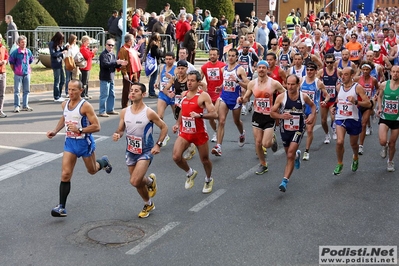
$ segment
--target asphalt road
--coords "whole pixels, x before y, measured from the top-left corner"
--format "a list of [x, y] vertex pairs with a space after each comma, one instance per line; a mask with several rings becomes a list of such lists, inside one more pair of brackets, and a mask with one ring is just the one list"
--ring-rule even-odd
[[[96, 136], [98, 157], [107, 153], [113, 164], [113, 172], [109, 175], [102, 171], [93, 176], [88, 174], [81, 159], [77, 163], [72, 180], [72, 188], [67, 202], [68, 218], [55, 218], [50, 215], [51, 209], [57, 204], [64, 136], [60, 135], [52, 140], [46, 139], [45, 132], [54, 128], [61, 114], [60, 104], [51, 101], [51, 92], [32, 95], [41, 101], [32, 101], [33, 112], [11, 113], [12, 107], [5, 106], [9, 117], [0, 121], [0, 265], [318, 265], [319, 245], [399, 245], [398, 227], [399, 185], [398, 172], [387, 173], [385, 160], [380, 157], [376, 123], [372, 135], [366, 138], [364, 155], [360, 157], [359, 169], [356, 173], [350, 171], [351, 152], [347, 137], [343, 174], [339, 176], [332, 175], [336, 162], [334, 140], [330, 145], [323, 144], [324, 135], [318, 123], [310, 153], [310, 161], [302, 162], [300, 169], [293, 172], [286, 194], [278, 190], [285, 164], [285, 155], [279, 137], [280, 149], [275, 153], [268, 151], [269, 172], [259, 176], [254, 174], [258, 161], [255, 155], [250, 115], [242, 116], [247, 134], [246, 145], [241, 148], [237, 146], [238, 134], [229, 113], [222, 157], [211, 157], [213, 163], [214, 191], [207, 195], [201, 193], [205, 175], [197, 154], [189, 163], [199, 173], [191, 190], [184, 190], [185, 173], [176, 166], [171, 157], [175, 136], [171, 134], [171, 140], [154, 159], [148, 171], [156, 173], [158, 181], [158, 192], [154, 199], [156, 208], [147, 219], [139, 219], [137, 215], [143, 204], [135, 189], [130, 185], [127, 168], [124, 162], [124, 141], [114, 142], [110, 138], [118, 123], [118, 117], [100, 118], [102, 129]], [[164, 119], [171, 128], [174, 121], [169, 108]], [[98, 109], [98, 91], [93, 90], [93, 106]], [[148, 105], [155, 108], [156, 99], [145, 99]], [[303, 150], [306, 138], [300, 144]]]

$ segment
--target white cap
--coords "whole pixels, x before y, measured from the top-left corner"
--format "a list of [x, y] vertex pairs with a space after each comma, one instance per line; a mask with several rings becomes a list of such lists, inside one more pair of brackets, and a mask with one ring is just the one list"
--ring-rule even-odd
[[380, 47], [381, 48], [379, 44], [374, 44], [373, 47], [373, 51], [377, 51], [376, 52], [380, 51]]
[[307, 40], [306, 38], [304, 42], [307, 47], [312, 47], [313, 46], [312, 41], [312, 40], [307, 38]]

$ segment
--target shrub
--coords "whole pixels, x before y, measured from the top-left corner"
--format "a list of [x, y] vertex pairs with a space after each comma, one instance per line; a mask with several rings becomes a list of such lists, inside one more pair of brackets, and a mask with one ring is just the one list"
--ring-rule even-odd
[[204, 10], [207, 9], [211, 11], [212, 18], [213, 17], [215, 17], [219, 19], [221, 15], [225, 15], [226, 19], [230, 22], [233, 21], [234, 17], [234, 9], [233, 2], [230, 0], [198, 0], [196, 4], [198, 4], [196, 5]]
[[92, 0], [89, 6], [83, 25], [89, 27], [102, 27], [107, 30], [107, 24], [108, 20], [112, 15], [112, 10], [121, 10], [123, 5], [122, 0]]
[[[86, 14], [88, 10], [88, 6], [84, 0], [67, 0], [69, 1], [61, 0], [42, 0], [42, 5], [50, 14], [55, 19], [59, 26], [80, 26], [83, 24]], [[62, 9], [62, 12], [59, 11]]]

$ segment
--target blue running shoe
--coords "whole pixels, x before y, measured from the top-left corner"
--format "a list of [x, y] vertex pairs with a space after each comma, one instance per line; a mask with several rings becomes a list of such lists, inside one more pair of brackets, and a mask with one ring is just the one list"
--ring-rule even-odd
[[67, 215], [66, 209], [63, 207], [64, 206], [60, 204], [58, 205], [54, 208], [52, 209], [51, 214], [54, 217], [66, 217]]
[[106, 173], [110, 174], [112, 171], [112, 166], [107, 155], [103, 155], [101, 159], [107, 162], [107, 164], [104, 168], [104, 169], [106, 172]]
[[300, 162], [301, 152], [302, 151], [298, 150], [297, 149], [296, 154], [294, 165], [296, 169], [299, 169], [300, 167]]
[[279, 187], [279, 190], [282, 192], [286, 192], [287, 186], [287, 184], [289, 180], [285, 178], [284, 177]]

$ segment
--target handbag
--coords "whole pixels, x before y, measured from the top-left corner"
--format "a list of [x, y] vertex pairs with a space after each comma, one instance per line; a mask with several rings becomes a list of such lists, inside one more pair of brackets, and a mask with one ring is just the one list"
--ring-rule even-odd
[[72, 56], [68, 56], [64, 59], [65, 65], [66, 70], [71, 71], [73, 71], [76, 67], [75, 61]]
[[147, 77], [152, 75], [157, 69], [158, 65], [157, 60], [153, 57], [152, 56], [150, 52], [148, 52], [148, 53], [145, 60], [145, 73]]
[[80, 68], [85, 68], [87, 66], [87, 62], [86, 60], [80, 52], [79, 52], [75, 55], [74, 59], [75, 63], [75, 65]]

